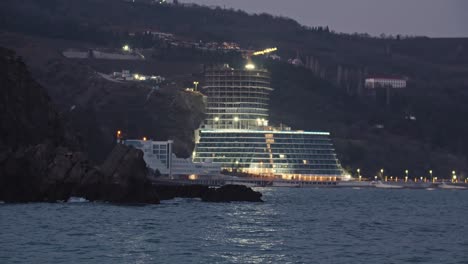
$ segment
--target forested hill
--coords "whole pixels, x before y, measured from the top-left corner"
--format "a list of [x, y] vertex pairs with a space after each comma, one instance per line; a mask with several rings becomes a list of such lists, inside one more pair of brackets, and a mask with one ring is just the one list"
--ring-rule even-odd
[[367, 34], [337, 34], [327, 27], [306, 27], [289, 18], [277, 17], [267, 14], [250, 15], [244, 11], [228, 9], [212, 8], [194, 5], [188, 6], [158, 5], [120, 0], [71, 0], [67, 1], [53, 0], [34, 1], [30, 0], [23, 1], [5, 0], [0, 3], [2, 18], [0, 24], [3, 29], [53, 37], [84, 40], [117, 45], [111, 37], [114, 33], [144, 29], [170, 32], [207, 41], [235, 41], [246, 47], [279, 46], [295, 55], [296, 49], [300, 49], [306, 55], [318, 52], [353, 57], [358, 62], [365, 63], [373, 59], [358, 56], [365, 54], [377, 59], [386, 52], [389, 44], [394, 53], [434, 62], [455, 63], [468, 63], [468, 53], [465, 49], [468, 43], [468, 39], [431, 39], [423, 37], [406, 39], [402, 36], [385, 39], [370, 38]]
[[[434, 39], [423, 37], [389, 36], [382, 38], [372, 38], [365, 34], [337, 34], [327, 27], [305, 27], [291, 19], [271, 16], [267, 14], [251, 15], [243, 11], [197, 6], [166, 5], [145, 3], [151, 1], [95, 0], [21, 0], [2, 0], [0, 4], [0, 30], [35, 37], [80, 42], [89, 47], [93, 45], [118, 48], [127, 42], [138, 48], [151, 48], [158, 54], [155, 58], [162, 61], [171, 59], [206, 62], [204, 55], [190, 56], [191, 49], [183, 51], [185, 57], [157, 43], [138, 41], [128, 33], [155, 31], [171, 33], [187, 40], [209, 42], [235, 42], [245, 49], [260, 49], [278, 46], [283, 62], [260, 59], [256, 62], [272, 71], [275, 91], [272, 95], [271, 113], [273, 122], [290, 124], [294, 129], [329, 130], [333, 133], [339, 154], [344, 166], [354, 170], [359, 167], [371, 174], [384, 166], [390, 173], [399, 174], [407, 168], [422, 176], [431, 168], [444, 176], [453, 169], [468, 172], [466, 160], [468, 153], [468, 124], [465, 120], [468, 113], [468, 39]], [[394, 98], [389, 105], [361, 96], [363, 78], [370, 75], [400, 76], [408, 79], [408, 89]], [[293, 67], [283, 61], [296, 56], [313, 67]]]

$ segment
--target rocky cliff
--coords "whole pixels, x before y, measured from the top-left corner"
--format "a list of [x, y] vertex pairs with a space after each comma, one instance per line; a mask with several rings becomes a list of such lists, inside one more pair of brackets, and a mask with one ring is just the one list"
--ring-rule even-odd
[[32, 79], [24, 63], [11, 51], [0, 47], [0, 81], [1, 85], [0, 94], [0, 200], [11, 202], [55, 201], [66, 200], [72, 196], [81, 196], [91, 200], [101, 200], [115, 202], [159, 203], [156, 193], [151, 188], [151, 184], [146, 178], [146, 168], [141, 151], [119, 145], [115, 148], [101, 168], [95, 167], [83, 152], [79, 151], [73, 133], [69, 133], [44, 89]]
[[[171, 87], [163, 87], [157, 90], [148, 85], [134, 82], [119, 83], [106, 80], [96, 73], [90, 64], [60, 58], [51, 60], [47, 63], [36, 62], [34, 72], [39, 82], [45, 86], [53, 102], [57, 102], [59, 111], [68, 117], [70, 127], [73, 127], [82, 140], [84, 147], [89, 151], [90, 157], [96, 160], [103, 161], [112, 149], [115, 133], [118, 129], [124, 131], [126, 136], [133, 138], [140, 138], [144, 136], [157, 140], [175, 140], [174, 150], [178, 156], [186, 157], [190, 155], [194, 147], [193, 138], [193, 131], [198, 128], [203, 119], [204, 107], [202, 96], [192, 93], [182, 92], [179, 86]], [[108, 72], [111, 66], [102, 67], [104, 72]], [[122, 69], [126, 69], [130, 65], [124, 65]]]
[[72, 197], [83, 197], [91, 201], [105, 201], [117, 203], [159, 203], [159, 198], [146, 176], [146, 166], [143, 160], [141, 151], [121, 145], [117, 145], [101, 168], [92, 166], [84, 153], [78, 152], [73, 152], [63, 147], [55, 147], [50, 144], [40, 144], [20, 149], [14, 152], [2, 152], [0, 156], [0, 200], [7, 202], [48, 202], [65, 201]]
[[146, 162], [143, 159], [143, 152], [124, 145], [117, 144], [104, 163], [99, 167], [103, 177], [94, 182], [85, 181], [80, 185], [83, 195], [94, 200], [103, 200], [120, 203], [125, 202], [150, 203], [159, 203], [159, 197], [147, 176]]
[[17, 57], [14, 52], [6, 49], [0, 48], [0, 82], [1, 86], [0, 97], [0, 148], [7, 149], [16, 149], [22, 146], [40, 143], [46, 140], [50, 140], [54, 144], [60, 144], [65, 142], [65, 132], [57, 114], [47, 94], [31, 77], [26, 67], [21, 58]]

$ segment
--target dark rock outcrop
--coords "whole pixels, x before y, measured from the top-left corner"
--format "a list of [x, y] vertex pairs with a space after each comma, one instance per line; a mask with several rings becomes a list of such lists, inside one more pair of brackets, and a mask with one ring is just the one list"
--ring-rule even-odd
[[0, 199], [9, 202], [29, 202], [46, 201], [51, 202], [59, 200], [66, 200], [76, 192], [76, 186], [80, 183], [81, 179], [88, 174], [92, 175], [99, 174], [96, 169], [90, 166], [84, 154], [79, 152], [71, 152], [67, 149], [63, 147], [56, 147], [51, 144], [41, 144], [34, 146], [20, 149], [14, 152], [4, 152], [0, 161]]
[[161, 200], [169, 200], [177, 197], [182, 198], [200, 198], [206, 202], [230, 202], [237, 201], [258, 202], [262, 202], [261, 198], [262, 194], [253, 190], [248, 187], [240, 185], [226, 185], [219, 188], [211, 188], [207, 186], [199, 185], [155, 185], [154, 187], [158, 194]]
[[204, 193], [201, 197], [203, 201], [210, 202], [226, 202], [237, 201], [258, 202], [262, 202], [261, 198], [262, 194], [251, 189], [251, 188], [241, 185], [226, 185], [219, 188], [215, 189], [210, 188], [209, 191]]
[[88, 199], [95, 200], [102, 200], [119, 203], [159, 203], [159, 197], [147, 176], [147, 172], [146, 164], [143, 159], [143, 152], [139, 150], [123, 145], [117, 144], [111, 153], [100, 169], [102, 177], [97, 179], [92, 177], [85, 178], [80, 185], [80, 193]]
[[143, 159], [143, 153], [139, 150], [121, 145], [117, 145], [101, 168], [91, 166], [85, 155], [80, 152], [72, 152], [62, 147], [54, 147], [49, 144], [42, 144], [13, 152], [3, 153], [0, 157], [0, 200], [7, 202], [46, 202], [65, 201], [74, 196], [83, 197], [91, 201], [105, 201], [117, 203], [159, 203], [159, 198], [151, 183], [146, 177], [146, 166]]
[[7, 202], [38, 202], [42, 201], [53, 202], [68, 199], [73, 196], [79, 196], [91, 200], [99, 200], [120, 203], [158, 203], [159, 199], [146, 176], [146, 165], [141, 151], [121, 145], [117, 145], [101, 168], [93, 166], [85, 154], [78, 151], [79, 147], [73, 132], [68, 130], [44, 89], [33, 79], [21, 59], [16, 56], [14, 52], [0, 47], [0, 131], [0, 200]]

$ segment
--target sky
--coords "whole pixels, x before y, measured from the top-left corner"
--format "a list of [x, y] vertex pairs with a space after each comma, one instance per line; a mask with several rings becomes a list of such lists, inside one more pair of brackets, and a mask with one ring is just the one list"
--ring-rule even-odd
[[303, 25], [314, 26], [328, 26], [337, 32], [354, 33], [367, 33], [377, 36], [383, 33], [394, 35], [411, 35], [437, 37], [468, 37], [468, 0], [183, 0], [179, 2], [189, 2], [206, 5], [215, 5], [228, 8], [242, 9], [250, 13], [268, 13], [293, 18]]

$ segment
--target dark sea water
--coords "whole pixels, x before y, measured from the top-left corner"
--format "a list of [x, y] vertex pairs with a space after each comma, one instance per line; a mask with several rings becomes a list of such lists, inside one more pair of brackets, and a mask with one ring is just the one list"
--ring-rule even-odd
[[468, 263], [468, 191], [426, 190], [330, 189], [275, 189], [263, 189], [265, 203], [236, 203], [224, 204], [206, 203], [191, 199], [177, 199], [153, 206], [118, 206], [100, 203], [81, 203], [0, 205], [0, 263], [328, 263]]

